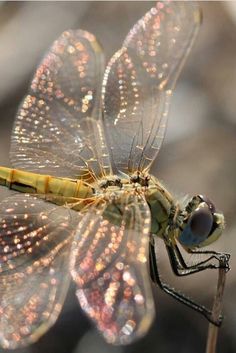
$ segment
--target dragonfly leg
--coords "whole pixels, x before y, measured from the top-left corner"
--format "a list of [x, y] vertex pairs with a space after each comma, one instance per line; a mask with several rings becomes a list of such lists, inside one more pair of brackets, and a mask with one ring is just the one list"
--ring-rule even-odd
[[[166, 244], [166, 246], [170, 261], [173, 272], [178, 276], [185, 276], [200, 272], [207, 269], [214, 269], [225, 268], [228, 272], [229, 268], [229, 254], [217, 253], [213, 251], [199, 252], [199, 253], [203, 254], [207, 254], [211, 255], [210, 257], [193, 265], [188, 265], [182, 255], [177, 245], [175, 244], [172, 245]], [[220, 261], [217, 265], [212, 262], [215, 260]], [[198, 254], [198, 252], [192, 252], [195, 254]]]
[[150, 255], [149, 257], [150, 261], [150, 274], [153, 282], [159, 286], [164, 292], [171, 296], [178, 301], [196, 311], [202, 314], [203, 316], [207, 318], [207, 320], [216, 326], [220, 326], [222, 322], [223, 318], [221, 314], [216, 321], [212, 317], [212, 311], [211, 311], [204, 306], [196, 302], [192, 299], [182, 293], [179, 292], [174, 289], [167, 284], [163, 282], [160, 276], [158, 269], [157, 260], [155, 250], [155, 246], [150, 241], [150, 247], [149, 251]]
[[224, 262], [228, 263], [231, 255], [228, 253], [224, 253], [218, 252], [211, 250], [193, 250], [189, 249], [187, 253], [194, 254], [211, 255], [211, 257], [207, 259], [214, 258], [221, 262]]

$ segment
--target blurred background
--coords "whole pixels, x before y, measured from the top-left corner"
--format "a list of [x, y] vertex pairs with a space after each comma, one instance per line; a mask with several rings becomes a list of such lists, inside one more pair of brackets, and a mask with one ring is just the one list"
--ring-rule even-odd
[[[231, 270], [228, 274], [224, 303], [225, 320], [220, 332], [218, 353], [236, 353], [236, 215], [236, 38], [236, 2], [206, 1], [201, 3], [204, 20], [197, 40], [179, 80], [172, 101], [167, 137], [153, 169], [153, 174], [163, 181], [170, 191], [179, 197], [201, 193], [208, 195], [225, 214], [227, 226], [223, 236], [217, 243], [214, 249], [232, 253]], [[8, 156], [12, 124], [19, 104], [25, 94], [32, 75], [40, 59], [53, 40], [57, 38], [61, 32], [69, 28], [82, 28], [94, 33], [103, 45], [107, 59], [118, 49], [131, 26], [154, 4], [148, 1], [142, 2], [108, 2], [0, 2], [0, 157], [1, 165], [10, 166]], [[156, 303], [157, 317], [148, 335], [134, 345], [127, 347], [113, 347], [106, 344], [81, 311], [77, 303], [72, 285], [62, 312], [55, 326], [36, 343], [29, 347], [16, 352], [21, 353], [137, 353], [141, 352], [156, 353], [204, 353], [208, 324], [203, 317], [173, 300], [158, 289], [153, 287]], [[177, 288], [210, 307], [217, 279], [216, 273], [211, 271], [176, 281], [170, 270], [166, 252], [161, 246], [158, 252], [162, 275]]]

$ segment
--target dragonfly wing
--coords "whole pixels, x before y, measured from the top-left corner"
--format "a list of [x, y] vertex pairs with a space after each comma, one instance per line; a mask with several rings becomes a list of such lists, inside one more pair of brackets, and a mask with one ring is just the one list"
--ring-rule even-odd
[[159, 152], [166, 128], [169, 99], [180, 71], [193, 43], [200, 24], [200, 16], [198, 5], [193, 2], [161, 1], [135, 24], [124, 41], [123, 46], [111, 59], [106, 69], [103, 84], [104, 123], [106, 128], [107, 138], [115, 166], [118, 171], [128, 172], [148, 170]]
[[3, 348], [14, 349], [34, 342], [53, 325], [59, 314], [67, 292], [70, 280], [68, 261], [72, 241], [73, 231], [72, 223], [71, 218], [71, 212], [61, 207], [56, 206], [25, 194], [20, 194], [4, 199], [0, 204], [0, 314], [0, 343]]
[[107, 342], [114, 344], [128, 344], [143, 336], [149, 328], [153, 320], [155, 309], [151, 289], [148, 262], [148, 249], [150, 226], [150, 213], [148, 205], [142, 197], [123, 193], [119, 198], [107, 204], [91, 209], [81, 222], [77, 231], [77, 239], [73, 244], [71, 267], [71, 274], [78, 287], [77, 294], [81, 307], [94, 322], [99, 330], [103, 335]]
[[10, 156], [14, 167], [36, 172], [40, 172], [52, 175], [75, 178], [81, 175], [86, 179], [106, 173], [109, 168], [109, 160], [105, 145], [101, 123], [99, 118], [101, 114], [100, 100], [101, 92], [101, 82], [104, 68], [102, 51], [94, 36], [86, 31], [78, 30], [70, 30], [63, 33], [53, 44], [51, 48], [42, 61], [37, 70], [30, 87], [29, 93], [24, 99], [18, 111], [12, 136]]

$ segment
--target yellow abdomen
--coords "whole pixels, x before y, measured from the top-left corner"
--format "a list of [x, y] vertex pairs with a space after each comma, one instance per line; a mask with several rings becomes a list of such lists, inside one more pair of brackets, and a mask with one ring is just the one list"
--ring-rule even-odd
[[[81, 180], [77, 180], [66, 178], [53, 177], [48, 175], [43, 175], [4, 167], [0, 167], [0, 185], [4, 185], [13, 190], [26, 193], [30, 193], [35, 194], [48, 196], [49, 200], [55, 203], [60, 205], [73, 202], [76, 202], [76, 199], [81, 199], [83, 200], [92, 197], [94, 193], [93, 188], [88, 184]], [[81, 203], [81, 208], [83, 207]]]

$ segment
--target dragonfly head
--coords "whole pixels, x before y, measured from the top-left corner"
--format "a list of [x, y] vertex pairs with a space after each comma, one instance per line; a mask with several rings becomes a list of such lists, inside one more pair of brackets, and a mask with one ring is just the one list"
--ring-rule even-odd
[[198, 195], [193, 197], [187, 205], [185, 210], [186, 214], [185, 218], [183, 222], [182, 230], [178, 238], [180, 243], [185, 247], [190, 249], [202, 247], [206, 246], [217, 240], [221, 235], [225, 225], [224, 218], [223, 214], [216, 211], [214, 204], [205, 196]]

